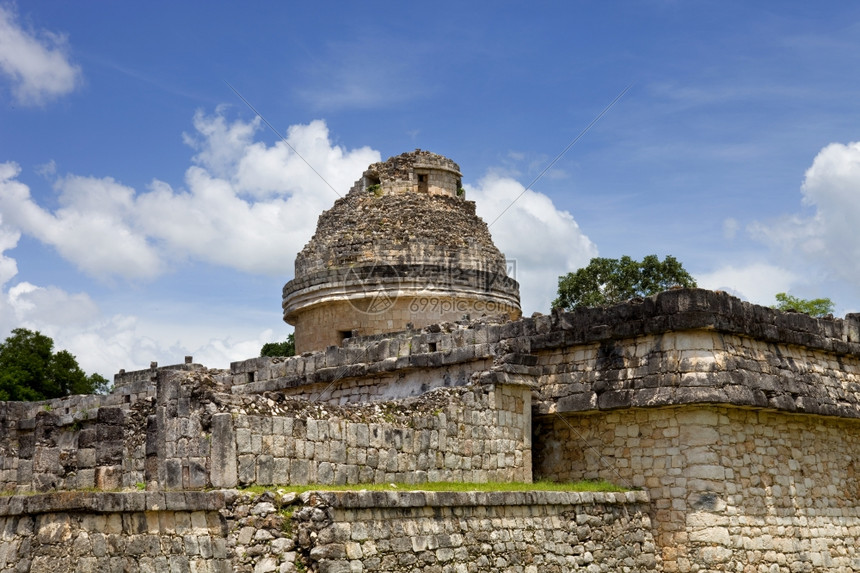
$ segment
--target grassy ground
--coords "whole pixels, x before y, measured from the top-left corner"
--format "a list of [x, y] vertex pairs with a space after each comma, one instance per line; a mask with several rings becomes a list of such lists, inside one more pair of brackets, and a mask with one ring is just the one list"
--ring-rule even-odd
[[[451, 482], [430, 482], [418, 484], [407, 484], [401, 483], [379, 484], [329, 485], [325, 484], [252, 486], [240, 490], [254, 493], [261, 493], [274, 490], [281, 492], [330, 491], [473, 491], [489, 492], [494, 491], [564, 491], [583, 492], [587, 491], [608, 492], [623, 492], [629, 490], [606, 481], [552, 482], [546, 481], [533, 482], [535, 483], [513, 482], [463, 483]], [[138, 485], [134, 490], [130, 489], [100, 490], [93, 487], [74, 491], [102, 493], [128, 491], [142, 491]], [[46, 492], [26, 491], [28, 492], [0, 491], [0, 496], [25, 495], [35, 495]]]
[[502, 491], [562, 491], [583, 492], [588, 491], [611, 492], [622, 492], [628, 490], [606, 481], [585, 481], [560, 483], [544, 481], [534, 483], [508, 482], [471, 483], [445, 482], [430, 482], [418, 484], [406, 484], [402, 483], [380, 484], [328, 485], [316, 484], [297, 486], [253, 486], [242, 490], [258, 493], [275, 489], [279, 491], [301, 493], [307, 491], [437, 491], [443, 492], [458, 491], [479, 491], [483, 492]]

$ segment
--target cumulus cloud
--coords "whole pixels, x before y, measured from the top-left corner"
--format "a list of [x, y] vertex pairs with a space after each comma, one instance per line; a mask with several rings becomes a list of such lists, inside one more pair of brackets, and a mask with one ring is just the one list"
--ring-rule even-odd
[[18, 273], [17, 262], [12, 258], [5, 255], [5, 251], [12, 249], [16, 246], [20, 238], [20, 233], [4, 229], [2, 215], [0, 215], [0, 288]]
[[[112, 373], [116, 363], [103, 362], [99, 357], [105, 347], [105, 340], [100, 338], [97, 344], [83, 346], [70, 344], [76, 339], [83, 336], [102, 320], [99, 309], [93, 300], [85, 293], [70, 293], [53, 286], [43, 287], [24, 281], [11, 284], [18, 273], [16, 260], [7, 253], [16, 247], [20, 238], [20, 233], [7, 230], [0, 214], [0, 340], [4, 339], [14, 328], [21, 327], [39, 331], [54, 338], [57, 348], [67, 348], [82, 359], [78, 362], [88, 371], [96, 371], [106, 375]], [[0, 196], [5, 192], [0, 186]]]
[[[286, 134], [287, 143], [280, 141], [270, 147], [260, 142], [240, 144], [246, 136], [240, 135], [248, 126], [226, 128], [221, 115], [198, 118], [195, 124], [207, 140], [201, 145], [200, 164], [190, 167], [186, 174], [186, 191], [176, 191], [165, 183], [155, 182], [149, 192], [141, 195], [136, 202], [139, 225], [172, 252], [242, 271], [278, 276], [291, 271], [294, 257], [312, 235], [318, 215], [351, 186], [356, 175], [362, 173], [368, 164], [379, 161], [379, 153], [366, 147], [347, 151], [331, 143], [327, 126], [322, 120], [291, 127]], [[233, 166], [228, 172], [212, 165], [218, 155]]]
[[803, 205], [813, 209], [811, 214], [794, 214], [769, 222], [757, 222], [750, 226], [752, 236], [775, 248], [785, 256], [786, 260], [811, 265], [820, 269], [823, 273], [860, 285], [860, 265], [855, 264], [860, 258], [860, 234], [857, 230], [860, 219], [860, 143], [839, 144], [834, 142], [820, 151], [807, 171], [801, 188]]
[[293, 258], [313, 233], [317, 216], [338, 197], [333, 189], [345, 192], [368, 164], [379, 161], [379, 153], [366, 147], [347, 151], [331, 143], [327, 126], [322, 120], [289, 128], [286, 142], [280, 141], [271, 146], [252, 140], [257, 122], [227, 121], [220, 112], [212, 116], [196, 115], [194, 124], [198, 134], [185, 137], [199, 151], [186, 173], [184, 190], [156, 180], [142, 193], [109, 177], [98, 178], [69, 175], [56, 180], [59, 208], [51, 212], [32, 199], [28, 186], [16, 180], [21, 170], [15, 163], [0, 164], [0, 212], [8, 225], [45, 243], [90, 276], [104, 279], [115, 276], [131, 279], [153, 279], [165, 271], [173, 260], [195, 259], [246, 272], [280, 275], [291, 271]]
[[47, 31], [39, 31], [25, 30], [18, 21], [17, 16], [10, 6], [0, 4], [0, 72], [11, 81], [13, 96], [20, 105], [41, 105], [55, 98], [71, 92], [81, 83], [82, 74], [80, 68], [69, 61], [67, 40], [64, 36]]
[[133, 278], [151, 277], [160, 272], [162, 266], [158, 255], [146, 237], [136, 226], [137, 215], [134, 190], [118, 183], [111, 178], [68, 176], [56, 182], [60, 207], [53, 213], [37, 204], [31, 196], [28, 186], [16, 180], [21, 168], [15, 163], [0, 164], [0, 212], [6, 225], [27, 234], [56, 249], [61, 256], [72, 262], [81, 270], [93, 276], [101, 277], [117, 275]]
[[741, 266], [727, 265], [709, 273], [697, 274], [696, 277], [698, 286], [706, 289], [726, 291], [745, 300], [762, 305], [770, 305], [775, 303], [774, 297], [776, 293], [789, 291], [793, 285], [798, 284], [799, 278], [794, 272], [775, 265], [761, 262], [756, 262]]
[[[22, 169], [15, 163], [0, 163], [0, 336], [21, 325], [52, 336], [58, 346], [72, 351], [85, 369], [109, 375], [121, 368], [143, 368], [152, 360], [179, 360], [188, 353], [210, 365], [224, 367], [231, 361], [256, 355], [264, 342], [272, 342], [271, 331], [254, 325], [220, 326], [216, 332], [205, 332], [210, 326], [190, 327], [177, 335], [175, 325], [155, 324], [147, 317], [123, 314], [106, 316], [88, 295], [22, 281], [13, 285], [19, 269], [10, 254], [23, 233], [39, 240], [88, 275], [98, 278], [155, 279], [178, 260], [200, 261], [250, 273], [287, 277], [292, 270], [293, 258], [313, 233], [317, 216], [338, 197], [331, 187], [344, 194], [367, 165], [380, 160], [378, 152], [366, 147], [348, 150], [332, 144], [324, 121], [290, 127], [286, 141], [268, 145], [254, 140], [258, 122], [227, 121], [222, 108], [213, 115], [197, 114], [194, 121], [195, 133], [185, 139], [197, 151], [186, 173], [183, 189], [157, 180], [140, 192], [109, 177], [61, 176], [54, 181], [57, 208], [45, 208], [19, 179]], [[319, 176], [291, 147], [314, 166]]]
[[207, 116], [201, 109], [194, 114], [193, 123], [196, 133], [188, 134], [183, 134], [183, 141], [198, 152], [192, 160], [218, 177], [230, 177], [240, 159], [244, 156], [248, 147], [253, 143], [253, 138], [260, 125], [260, 120], [256, 116], [252, 122], [245, 122], [237, 120], [230, 123], [225, 116], [226, 106], [218, 106], [214, 116]]
[[467, 186], [467, 198], [476, 201], [476, 212], [488, 223], [495, 243], [508, 259], [516, 261], [516, 279], [520, 282], [521, 304], [525, 315], [535, 311], [548, 312], [552, 301], [556, 296], [559, 275], [587, 265], [591, 258], [597, 256], [597, 248], [581, 230], [570, 213], [557, 209], [549, 197], [533, 190], [526, 190], [522, 184], [511, 178], [492, 173], [483, 178], [474, 186]]
[[85, 325], [98, 315], [98, 308], [89, 296], [83, 293], [70, 294], [56, 287], [42, 287], [26, 282], [20, 282], [8, 290], [6, 298], [11, 315], [15, 317], [16, 324], [23, 326], [33, 326], [51, 324], [61, 324], [65, 326], [80, 326]]

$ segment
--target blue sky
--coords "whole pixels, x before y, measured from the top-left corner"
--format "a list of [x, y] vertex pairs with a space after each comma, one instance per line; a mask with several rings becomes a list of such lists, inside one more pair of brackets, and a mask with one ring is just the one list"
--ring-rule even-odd
[[[523, 194], [490, 228], [497, 244], [516, 263], [525, 312], [548, 311], [558, 275], [585, 265], [592, 256], [675, 255], [704, 287], [723, 289], [760, 304], [773, 304], [775, 292], [834, 299], [838, 314], [860, 311], [860, 6], [855, 3], [762, 2], [434, 3], [431, 7], [408, 3], [147, 3], [145, 10], [127, 3], [0, 2], [0, 338], [19, 325], [40, 330], [74, 353], [85, 369], [111, 375], [119, 369], [180, 362], [186, 353], [215, 368], [256, 354], [264, 342], [283, 339], [291, 329], [281, 321], [280, 288], [293, 274], [293, 257], [311, 236], [319, 213], [344, 194], [369, 163], [420, 147], [448, 156], [461, 164], [468, 195], [488, 223]], [[531, 189], [524, 188], [627, 86], [629, 90]], [[322, 181], [231, 90], [239, 91], [326, 180]]]

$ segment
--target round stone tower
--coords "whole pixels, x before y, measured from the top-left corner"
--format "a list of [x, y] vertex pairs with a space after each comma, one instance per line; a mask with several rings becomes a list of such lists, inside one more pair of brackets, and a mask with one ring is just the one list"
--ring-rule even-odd
[[348, 193], [320, 216], [315, 234], [295, 259], [295, 277], [283, 287], [284, 320], [294, 326], [297, 353], [324, 349], [354, 335], [369, 335], [406, 329], [410, 323], [417, 328], [437, 323], [498, 314], [515, 319], [520, 317], [518, 282], [507, 276], [505, 258], [494, 245], [486, 223], [475, 214], [475, 203], [464, 199], [459, 166], [448, 158], [418, 149], [371, 165]]

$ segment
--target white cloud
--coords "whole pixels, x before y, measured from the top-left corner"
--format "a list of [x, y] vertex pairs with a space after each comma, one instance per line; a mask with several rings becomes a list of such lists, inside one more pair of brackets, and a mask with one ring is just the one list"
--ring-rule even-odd
[[[256, 356], [264, 343], [275, 341], [273, 330], [263, 329], [258, 333], [249, 333], [244, 329], [224, 327], [214, 329], [217, 333], [230, 332], [219, 337], [209, 332], [211, 325], [183, 325], [182, 329], [167, 323], [146, 323], [136, 316], [118, 314], [106, 317], [97, 304], [85, 293], [70, 293], [53, 286], [42, 287], [23, 281], [9, 287], [8, 283], [16, 272], [6, 272], [0, 275], [0, 342], [9, 334], [13, 328], [22, 327], [41, 332], [54, 340], [56, 349], [66, 349], [72, 353], [86, 372], [98, 372], [109, 379], [121, 368], [132, 370], [147, 368], [152, 360], [161, 360], [162, 364], [181, 362], [185, 355], [193, 355], [196, 361], [214, 367], [226, 368], [230, 362]], [[8, 262], [15, 271], [15, 261], [3, 252], [14, 247], [17, 240], [9, 241], [7, 236], [0, 233], [0, 272]]]
[[[103, 320], [97, 306], [86, 293], [70, 294], [56, 287], [42, 287], [23, 281], [10, 286], [10, 282], [18, 273], [16, 261], [5, 252], [16, 248], [21, 233], [5, 230], [0, 215], [0, 340], [5, 339], [13, 328], [21, 327], [39, 331], [53, 338], [57, 349], [68, 349], [77, 356], [82, 367], [89, 372], [97, 371], [107, 376], [116, 369], [116, 364], [127, 363], [106, 361], [102, 359], [107, 346], [104, 339], [97, 337], [97, 342], [90, 345], [75, 344], [75, 340], [87, 337], [87, 332]], [[0, 165], [0, 172], [4, 169], [8, 172], [8, 165]], [[5, 192], [0, 187], [0, 196]], [[124, 355], [120, 357], [127, 360], [128, 356]]]
[[141, 193], [112, 179], [67, 175], [55, 181], [58, 205], [53, 211], [38, 204], [27, 185], [18, 180], [21, 168], [14, 163], [0, 163], [0, 340], [19, 325], [40, 331], [54, 338], [56, 346], [73, 352], [84, 369], [109, 376], [120, 368], [143, 369], [153, 360], [173, 364], [189, 354], [209, 366], [226, 367], [231, 361], [255, 356], [264, 343], [273, 341], [272, 331], [258, 324], [229, 324], [229, 319], [216, 324], [201, 317], [201, 325], [177, 325], [144, 316], [121, 314], [106, 316], [86, 293], [72, 294], [55, 287], [11, 281], [18, 273], [16, 260], [9, 255], [23, 233], [42, 241], [84, 272], [97, 278], [154, 279], [168, 268], [171, 261], [188, 259], [212, 263], [236, 270], [288, 277], [292, 271], [294, 257], [312, 235], [318, 215], [338, 198], [325, 181], [343, 194], [368, 164], [379, 161], [379, 153], [367, 147], [347, 151], [332, 144], [324, 121], [290, 127], [287, 133], [288, 143], [315, 167], [325, 182], [282, 141], [270, 146], [252, 140], [257, 123], [228, 122], [218, 112], [213, 116], [198, 114], [195, 118], [197, 155], [186, 173], [185, 189], [176, 190], [156, 179], [147, 191]]
[[712, 272], [696, 275], [698, 287], [714, 290], [722, 290], [754, 303], [764, 305], [771, 305], [775, 303], [774, 295], [779, 292], [788, 292], [792, 286], [798, 282], [799, 278], [794, 272], [768, 263], [757, 262], [741, 266], [726, 265]]
[[0, 72], [12, 81], [12, 94], [20, 105], [41, 105], [50, 100], [73, 91], [81, 82], [81, 69], [69, 61], [66, 37], [47, 31], [35, 32], [26, 30], [21, 27], [12, 8], [7, 5], [0, 5]]
[[735, 238], [740, 228], [740, 223], [736, 219], [732, 218], [726, 218], [723, 222], [723, 235], [725, 239], [731, 240]]
[[[20, 233], [16, 231], [7, 230], [3, 228], [3, 221], [2, 214], [0, 214], [0, 287], [13, 278], [18, 273], [17, 264], [13, 258], [8, 257], [3, 253], [7, 250], [13, 249], [17, 244], [20, 238]], [[3, 188], [0, 188], [1, 193]]]
[[18, 326], [33, 327], [37, 329], [37, 325], [60, 324], [66, 326], [84, 326], [99, 314], [98, 308], [89, 296], [83, 293], [70, 294], [56, 287], [40, 287], [27, 282], [20, 282], [7, 291], [7, 302]]
[[4, 223], [17, 231], [25, 233], [56, 249], [59, 254], [90, 275], [98, 277], [117, 275], [129, 278], [145, 278], [155, 276], [162, 268], [158, 255], [145, 236], [137, 230], [135, 220], [137, 213], [133, 189], [122, 185], [110, 178], [67, 176], [56, 183], [61, 207], [52, 213], [39, 206], [31, 197], [29, 187], [15, 179], [20, 173], [19, 165], [12, 163], [0, 164], [0, 210]]
[[467, 186], [467, 198], [476, 201], [476, 211], [489, 225], [495, 243], [508, 259], [516, 261], [516, 279], [520, 282], [521, 304], [524, 314], [528, 315], [535, 311], [548, 313], [552, 300], [557, 296], [558, 276], [586, 265], [597, 253], [597, 248], [582, 232], [571, 214], [557, 209], [550, 198], [541, 193], [530, 190], [524, 192], [524, 186], [516, 180], [491, 173], [480, 180], [476, 186]]
[[186, 173], [186, 189], [175, 190], [166, 183], [154, 180], [148, 192], [139, 193], [109, 177], [99, 178], [68, 175], [55, 182], [60, 207], [52, 213], [35, 202], [28, 187], [16, 180], [21, 170], [15, 163], [0, 164], [0, 213], [11, 227], [55, 248], [60, 255], [91, 276], [103, 279], [116, 276], [132, 279], [153, 279], [166, 270], [169, 262], [191, 258], [246, 272], [280, 275], [291, 273], [294, 256], [312, 235], [318, 215], [338, 197], [332, 188], [345, 192], [369, 164], [379, 160], [379, 153], [366, 147], [348, 151], [332, 144], [324, 121], [290, 127], [286, 135], [290, 146], [281, 141], [270, 147], [251, 139], [257, 123], [228, 122], [219, 114], [209, 117], [199, 114], [194, 119], [199, 139], [187, 138], [200, 151]]
[[[348, 151], [332, 144], [326, 123], [318, 120], [306, 125], [291, 126], [286, 136], [289, 147], [282, 140], [269, 148], [261, 143], [236, 144], [245, 137], [235, 135], [245, 130], [234, 126], [226, 130], [222, 117], [197, 117], [198, 133], [208, 134], [204, 149], [220, 149], [217, 153], [203, 152], [202, 165], [190, 167], [186, 174], [187, 191], [174, 191], [167, 183], [155, 182], [150, 192], [140, 196], [136, 203], [140, 226], [172, 252], [246, 272], [280, 275], [290, 274], [295, 255], [312, 236], [319, 214], [333, 203], [337, 196], [332, 188], [342, 195], [370, 163], [379, 161], [379, 153], [366, 147]], [[216, 155], [233, 166], [229, 171], [211, 166]], [[212, 172], [222, 172], [221, 178]]]
[[242, 360], [258, 356], [263, 345], [267, 343], [277, 341], [277, 337], [272, 329], [264, 329], [256, 338], [236, 340], [232, 337], [223, 339], [213, 339], [194, 350], [193, 357], [195, 362], [215, 367], [227, 368], [230, 362]]
[[219, 106], [214, 116], [207, 116], [201, 109], [196, 112], [193, 119], [196, 134], [183, 134], [183, 139], [186, 144], [198, 151], [192, 160], [219, 177], [229, 177], [233, 173], [238, 162], [246, 152], [247, 148], [253, 143], [253, 137], [259, 128], [260, 122], [258, 117], [251, 122], [245, 122], [237, 120], [229, 124], [224, 115], [227, 106]]
[[752, 236], [775, 248], [783, 254], [788, 264], [803, 265], [820, 269], [823, 274], [849, 281], [855, 285], [860, 284], [860, 265], [856, 264], [860, 257], [860, 149], [860, 143], [839, 144], [834, 142], [821, 150], [806, 173], [801, 189], [803, 197], [802, 203], [815, 211], [811, 215], [795, 214], [765, 223], [757, 222], [750, 226]]

